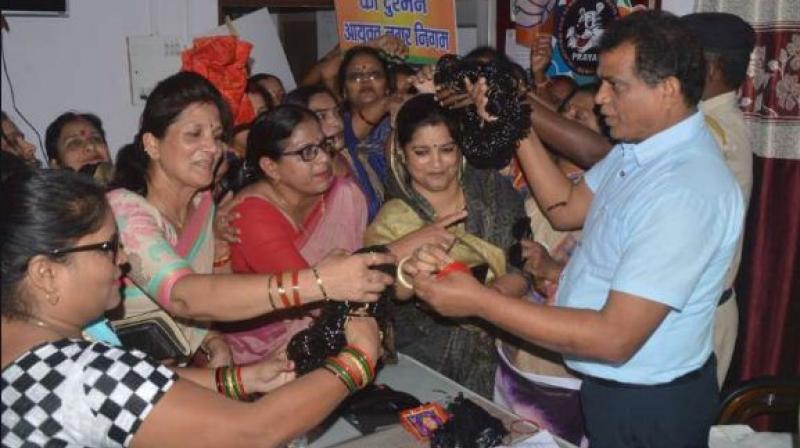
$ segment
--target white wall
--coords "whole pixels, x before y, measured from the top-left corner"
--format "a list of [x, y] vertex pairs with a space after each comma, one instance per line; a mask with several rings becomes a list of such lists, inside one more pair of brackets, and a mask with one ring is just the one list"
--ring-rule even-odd
[[679, 16], [691, 13], [694, 11], [695, 0], [662, 0], [662, 9], [669, 11]]
[[[141, 108], [131, 105], [126, 39], [130, 35], [162, 34], [179, 36], [187, 41], [193, 36], [215, 27], [217, 23], [217, 0], [74, 0], [69, 2], [69, 17], [61, 18], [29, 17], [7, 17], [10, 33], [3, 32], [3, 48], [18, 107], [38, 130], [43, 140], [46, 126], [62, 112], [70, 109], [93, 112], [102, 118], [112, 153], [131, 140], [137, 129]], [[23, 131], [31, 142], [36, 142], [33, 133], [13, 111], [8, 83], [3, 74], [2, 81], [2, 107]]]

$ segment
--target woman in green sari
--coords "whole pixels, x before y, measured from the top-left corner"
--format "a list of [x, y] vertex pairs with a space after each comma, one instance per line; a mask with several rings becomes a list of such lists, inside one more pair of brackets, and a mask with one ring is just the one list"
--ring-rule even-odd
[[[516, 242], [511, 229], [518, 220], [525, 217], [523, 203], [508, 180], [493, 170], [478, 170], [467, 165], [453, 137], [457, 129], [445, 110], [438, 105], [431, 94], [423, 94], [408, 100], [397, 114], [395, 135], [389, 146], [390, 189], [395, 198], [385, 203], [365, 234], [365, 245], [386, 244], [399, 260], [410, 256], [414, 250], [424, 244], [438, 244], [448, 247], [453, 258], [467, 265], [486, 283], [508, 294], [521, 296], [527, 290], [527, 282], [521, 274], [506, 264], [506, 251]], [[413, 357], [463, 385], [489, 398], [492, 394], [496, 364], [495, 334], [480, 321], [445, 319], [410, 302], [396, 307], [395, 322], [395, 337], [397, 350]], [[397, 284], [399, 299], [406, 301], [412, 298], [412, 291]]]

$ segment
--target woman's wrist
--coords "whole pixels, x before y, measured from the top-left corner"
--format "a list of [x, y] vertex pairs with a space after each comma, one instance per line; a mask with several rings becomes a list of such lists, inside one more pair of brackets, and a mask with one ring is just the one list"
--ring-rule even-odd
[[316, 268], [309, 269], [280, 271], [267, 277], [265, 296], [265, 301], [268, 305], [268, 311], [297, 307], [316, 301], [328, 299], [323, 279]]
[[352, 345], [348, 345], [336, 356], [329, 357], [324, 362], [322, 368], [337, 377], [347, 388], [351, 394], [365, 387], [375, 380], [376, 366], [372, 359], [364, 350]]
[[224, 395], [229, 398], [242, 401], [251, 401], [252, 397], [245, 387], [242, 378], [242, 366], [225, 366], [213, 369], [216, 388], [217, 392]]
[[330, 277], [325, 271], [324, 267], [315, 267], [306, 269], [282, 271], [268, 276], [265, 295], [265, 300], [271, 310], [277, 310], [300, 306], [323, 300], [330, 300], [328, 282]]

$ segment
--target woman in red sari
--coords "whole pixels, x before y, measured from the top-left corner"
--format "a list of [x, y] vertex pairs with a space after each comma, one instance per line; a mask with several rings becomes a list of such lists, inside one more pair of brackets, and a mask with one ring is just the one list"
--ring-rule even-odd
[[[233, 223], [240, 231], [240, 242], [231, 245], [231, 259], [234, 272], [272, 274], [281, 276], [288, 285], [292, 272], [315, 264], [334, 250], [352, 251], [360, 247], [367, 220], [366, 199], [358, 186], [351, 179], [334, 176], [332, 161], [335, 151], [323, 133], [318, 119], [312, 111], [300, 106], [286, 104], [258, 117], [252, 124], [247, 146], [246, 165], [256, 180], [238, 193], [239, 203], [234, 210], [240, 216]], [[308, 325], [307, 309], [296, 309], [287, 313], [278, 313], [252, 321], [240, 322], [233, 327], [225, 327], [225, 336], [237, 363], [253, 362], [284, 348], [291, 336]]]

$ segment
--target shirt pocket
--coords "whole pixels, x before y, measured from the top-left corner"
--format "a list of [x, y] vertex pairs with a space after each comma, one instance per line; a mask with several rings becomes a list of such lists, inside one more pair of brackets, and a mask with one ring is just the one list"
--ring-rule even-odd
[[608, 207], [602, 206], [596, 212], [590, 225], [581, 237], [581, 249], [584, 254], [587, 269], [604, 278], [610, 278], [621, 257], [621, 236], [623, 232], [623, 227], [620, 221]]

